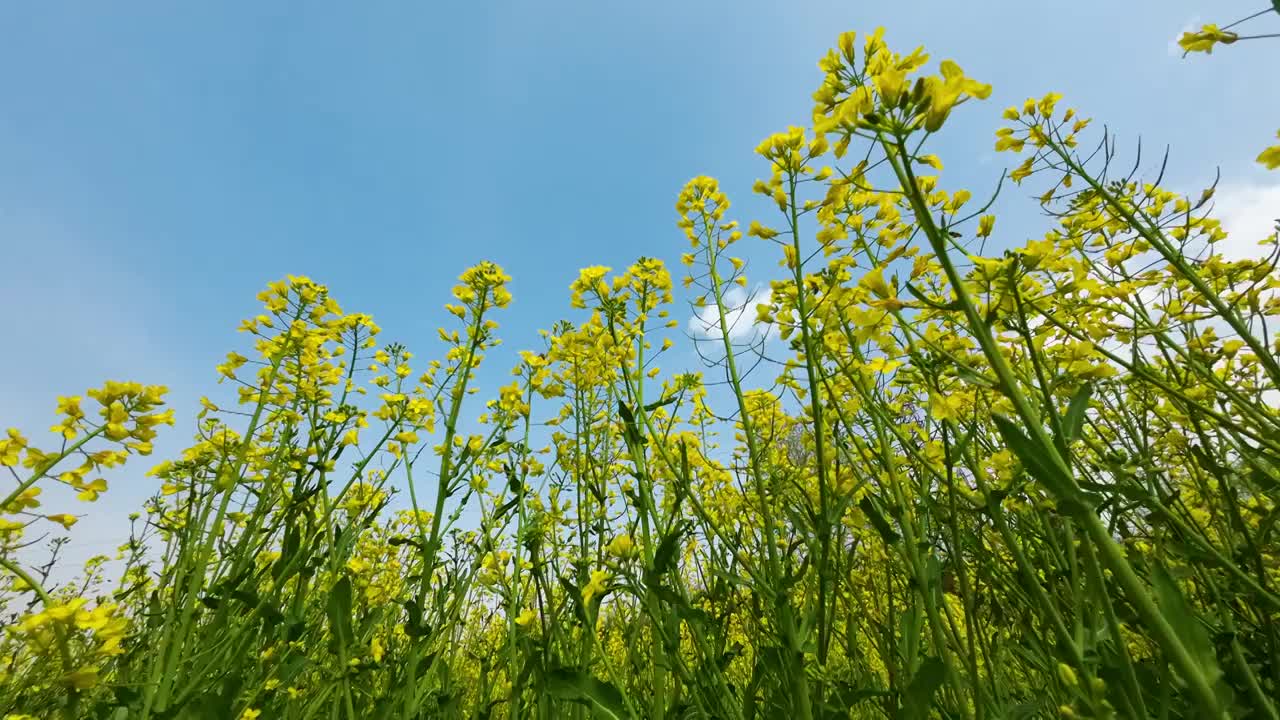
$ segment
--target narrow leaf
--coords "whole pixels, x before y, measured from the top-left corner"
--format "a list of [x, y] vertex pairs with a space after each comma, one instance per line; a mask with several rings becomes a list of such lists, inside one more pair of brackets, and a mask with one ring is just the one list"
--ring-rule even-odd
[[673, 403], [677, 401], [679, 395], [670, 395], [660, 400], [646, 404], [644, 408], [647, 413], [657, 409]]
[[927, 657], [917, 670], [904, 694], [903, 701], [903, 720], [916, 720], [928, 717], [929, 710], [932, 705], [934, 695], [945, 679], [945, 664], [938, 657]]
[[886, 544], [892, 545], [897, 543], [900, 537], [879, 511], [872, 501], [870, 497], [865, 497], [859, 502], [859, 506], [866, 515], [872, 524], [874, 528]]
[[622, 693], [612, 684], [594, 677], [583, 671], [565, 668], [551, 670], [546, 677], [546, 688], [552, 696], [586, 705], [598, 716], [615, 720], [624, 720], [632, 717], [626, 708]]
[[1206, 675], [1210, 685], [1214, 684], [1222, 675], [1208, 632], [1194, 612], [1176, 582], [1163, 565], [1157, 561], [1151, 569], [1150, 578], [1155, 596], [1161, 611]]
[[335, 647], [348, 647], [353, 643], [351, 624], [353, 597], [351, 580], [344, 575], [332, 588], [327, 601], [326, 608]]
[[994, 413], [992, 418], [1006, 444], [1032, 476], [1044, 484], [1055, 497], [1061, 509], [1068, 512], [1074, 512], [1083, 506], [1083, 500], [1071, 481], [1062, 471], [1048, 460], [1047, 455], [1048, 448], [1039, 448], [1011, 419]]
[[1067, 446], [1081, 436], [1084, 420], [1092, 392], [1092, 383], [1084, 383], [1076, 392], [1070, 401], [1065, 419], [1064, 428]]

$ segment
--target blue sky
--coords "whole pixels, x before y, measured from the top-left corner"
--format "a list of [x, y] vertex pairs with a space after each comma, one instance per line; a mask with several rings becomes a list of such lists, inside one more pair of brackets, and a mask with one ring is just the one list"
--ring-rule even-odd
[[[684, 242], [674, 224], [673, 199], [683, 183], [696, 174], [718, 175], [744, 220], [772, 216], [749, 196], [750, 183], [768, 170], [751, 151], [763, 136], [808, 119], [819, 58], [841, 30], [886, 26], [890, 46], [906, 52], [919, 43], [995, 87], [991, 101], [961, 108], [934, 148], [947, 165], [942, 183], [983, 193], [1011, 158], [990, 152], [1003, 107], [1053, 89], [1131, 142], [1141, 132], [1146, 148], [1173, 146], [1168, 185], [1194, 193], [1221, 167], [1233, 222], [1252, 231], [1280, 213], [1280, 179], [1252, 163], [1280, 126], [1280, 95], [1272, 92], [1278, 45], [1263, 40], [1184, 60], [1169, 49], [1173, 37], [1195, 20], [1228, 22], [1261, 8], [1265, 1], [1031, 4], [1023, 2], [592, 2], [492, 0], [486, 3], [5, 3], [0, 8], [0, 289], [6, 351], [0, 353], [0, 422], [45, 436], [56, 395], [77, 393], [108, 378], [169, 384], [182, 422], [159, 443], [161, 452], [181, 447], [189, 436], [194, 402], [213, 387], [215, 363], [244, 340], [233, 332], [240, 318], [256, 313], [253, 295], [268, 281], [293, 272], [327, 283], [346, 309], [372, 313], [391, 339], [431, 357], [449, 288], [458, 272], [482, 258], [499, 261], [514, 278], [515, 303], [502, 319], [508, 351], [537, 345], [536, 330], [568, 314], [567, 286], [584, 264], [624, 266], [642, 254], [676, 263]], [[155, 489], [141, 462], [97, 505], [74, 508], [92, 515], [75, 533], [80, 543], [117, 543], [123, 536], [122, 517]], [[1019, 244], [1046, 227], [1012, 191], [995, 235], [1003, 245]], [[495, 356], [490, 390], [512, 362]], [[1254, 21], [1274, 33], [1280, 17]], [[760, 247], [758, 268], [774, 266]]]

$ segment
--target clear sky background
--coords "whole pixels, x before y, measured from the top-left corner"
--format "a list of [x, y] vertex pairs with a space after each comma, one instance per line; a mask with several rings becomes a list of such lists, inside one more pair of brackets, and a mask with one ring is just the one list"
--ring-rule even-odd
[[[920, 43], [995, 88], [991, 100], [961, 107], [933, 149], [946, 162], [943, 185], [983, 193], [1014, 158], [991, 151], [1002, 108], [1053, 89], [1131, 146], [1140, 133], [1148, 150], [1173, 147], [1166, 185], [1195, 194], [1222, 169], [1221, 207], [1239, 238], [1257, 239], [1280, 213], [1280, 173], [1267, 173], [1252, 160], [1280, 128], [1280, 93], [1275, 92], [1280, 43], [1252, 41], [1183, 60], [1172, 40], [1194, 22], [1228, 22], [1263, 8], [1267, 0], [1042, 3], [840, 2], [716, 0], [423, 2], [0, 3], [0, 426], [15, 425], [43, 441], [57, 395], [79, 393], [107, 378], [168, 384], [181, 421], [157, 442], [159, 455], [185, 446], [198, 397], [214, 388], [216, 362], [245, 341], [233, 331], [240, 319], [258, 312], [253, 296], [268, 281], [293, 272], [324, 281], [347, 310], [373, 313], [388, 340], [404, 341], [423, 358], [435, 355], [449, 289], [459, 271], [481, 259], [497, 260], [513, 277], [514, 305], [500, 318], [508, 352], [539, 345], [535, 331], [568, 314], [567, 287], [581, 265], [625, 266], [642, 254], [664, 258], [675, 272], [685, 242], [674, 224], [674, 197], [686, 179], [702, 173], [719, 177], [743, 220], [773, 217], [748, 191], [768, 167], [751, 151], [763, 136], [808, 121], [819, 58], [842, 30], [886, 27], [889, 46], [905, 53]], [[156, 489], [143, 458], [97, 504], [72, 507], [89, 515], [74, 532], [76, 554], [108, 550], [125, 537], [124, 516]], [[1002, 201], [995, 241], [1009, 247], [1043, 233], [1048, 224], [1014, 187]], [[484, 378], [492, 391], [513, 361], [499, 353]], [[760, 279], [775, 265], [771, 251], [749, 251]], [[1280, 16], [1253, 21], [1260, 32], [1280, 31]], [[694, 364], [688, 349], [664, 365]]]

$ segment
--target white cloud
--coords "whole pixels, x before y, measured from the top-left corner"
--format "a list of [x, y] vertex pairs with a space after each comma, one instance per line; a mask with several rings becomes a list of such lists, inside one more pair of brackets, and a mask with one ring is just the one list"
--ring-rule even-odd
[[[764, 337], [776, 336], [776, 326], [756, 321], [756, 305], [768, 303], [771, 298], [771, 290], [767, 288], [757, 288], [750, 293], [745, 289], [735, 286], [725, 292], [726, 320], [730, 340], [734, 342], [751, 342]], [[713, 303], [696, 309], [689, 321], [689, 326], [695, 338], [701, 340], [719, 339], [721, 335], [718, 310]]]
[[1249, 184], [1221, 186], [1215, 194], [1215, 209], [1213, 215], [1221, 221], [1224, 229], [1228, 232], [1228, 238], [1216, 245], [1215, 249], [1230, 260], [1261, 257], [1266, 253], [1267, 248], [1257, 246], [1259, 241], [1273, 234], [1280, 217], [1280, 183], [1272, 185]]

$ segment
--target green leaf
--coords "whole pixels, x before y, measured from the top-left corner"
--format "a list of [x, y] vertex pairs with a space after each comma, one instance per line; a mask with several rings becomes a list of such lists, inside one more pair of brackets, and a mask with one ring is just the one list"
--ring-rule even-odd
[[972, 429], [959, 436], [950, 452], [954, 462], [958, 459], [963, 458], [964, 454], [974, 435], [974, 430]]
[[994, 389], [996, 386], [995, 382], [989, 379], [978, 372], [964, 365], [957, 365], [956, 368], [957, 373], [962, 379], [971, 384], [988, 389]]
[[351, 623], [353, 600], [352, 585], [350, 579], [344, 575], [331, 589], [326, 606], [335, 649], [349, 646], [353, 643], [352, 627]]
[[936, 310], [949, 311], [960, 311], [963, 307], [959, 300], [956, 300], [946, 304], [941, 304], [931, 300], [912, 284], [908, 281], [905, 285], [906, 291], [920, 302]]
[[[898, 627], [897, 652], [899, 657], [904, 659], [917, 657], [919, 653], [920, 632], [922, 624], [921, 608], [913, 603], [899, 616]], [[890, 628], [886, 627], [886, 634], [891, 639], [893, 634]]]
[[994, 413], [992, 417], [1005, 443], [1031, 475], [1041, 482], [1055, 497], [1061, 510], [1074, 514], [1085, 507], [1083, 497], [1070, 478], [1059, 468], [1048, 460], [1047, 455], [1051, 448], [1041, 448], [1034, 442], [1010, 419]]
[[945, 679], [946, 665], [937, 657], [927, 657], [917, 670], [903, 696], [903, 720], [918, 720], [928, 717], [929, 710], [932, 705], [934, 695]]
[[141, 699], [142, 695], [140, 689], [124, 686], [113, 686], [112, 690], [116, 703], [120, 705], [127, 706]]
[[838, 682], [833, 689], [833, 695], [827, 702], [827, 709], [845, 713], [837, 717], [847, 717], [847, 711], [855, 706], [873, 698], [884, 697], [893, 694], [886, 690], [874, 688], [855, 688], [848, 683]]
[[864, 498], [859, 502], [859, 506], [866, 515], [878, 533], [887, 545], [891, 545], [896, 544], [901, 538], [879, 511], [869, 496]]
[[574, 613], [580, 622], [585, 624], [589, 622], [588, 616], [586, 610], [581, 601], [581, 591], [571, 580], [561, 575], [558, 579], [561, 585], [566, 590], [566, 596], [572, 604]]
[[403, 603], [407, 617], [404, 627], [407, 635], [412, 638], [422, 637], [425, 633], [422, 628], [423, 622], [423, 614], [420, 606], [416, 599], [410, 598]]
[[520, 497], [514, 497], [495, 510], [494, 514], [494, 518], [497, 519], [506, 517], [508, 513], [517, 507], [521, 499]]
[[663, 537], [655, 551], [653, 563], [653, 577], [659, 577], [667, 573], [673, 568], [683, 529], [678, 523], [672, 531]]
[[759, 649], [757, 659], [758, 663], [766, 670], [776, 675], [780, 676], [784, 671], [784, 652], [781, 647], [773, 646], [766, 646]]
[[631, 448], [636, 449], [644, 445], [645, 441], [639, 430], [633, 413], [629, 407], [619, 399], [618, 404], [618, 411], [624, 424], [624, 431], [628, 444]]
[[922, 549], [929, 553], [926, 563], [926, 575], [925, 579], [929, 590], [937, 592], [941, 592], [943, 574], [941, 562], [936, 555], [930, 552], [931, 548], [927, 546]]
[[1275, 477], [1259, 468], [1255, 468], [1249, 476], [1253, 484], [1265, 493], [1269, 495], [1277, 494], [1277, 490], [1280, 490], [1280, 484]]
[[705, 626], [710, 626], [714, 623], [714, 619], [707, 611], [694, 607], [687, 602], [684, 597], [672, 589], [658, 584], [652, 588], [655, 594], [665, 602], [669, 604], [676, 616], [683, 620]]
[[1206, 675], [1206, 679], [1211, 687], [1223, 676], [1208, 633], [1194, 612], [1177, 584], [1162, 563], [1155, 561], [1151, 568], [1150, 577], [1155, 595], [1161, 611]]
[[259, 615], [268, 628], [277, 625], [285, 620], [285, 615], [275, 606], [264, 599], [255, 607]]
[[[286, 527], [280, 556], [272, 568], [272, 574], [278, 583], [289, 578], [284, 575], [286, 571], [290, 570], [299, 549], [301, 540], [301, 533], [298, 525], [290, 516], [290, 522]], [[293, 572], [298, 571], [295, 566]]]
[[626, 707], [622, 693], [612, 684], [594, 677], [583, 671], [559, 667], [546, 675], [546, 689], [554, 697], [583, 704], [591, 708], [595, 716], [615, 720], [624, 720], [632, 718]]
[[1278, 518], [1280, 518], [1280, 505], [1272, 508], [1259, 524], [1257, 532], [1258, 540], [1259, 544], [1266, 544]]
[[671, 395], [660, 400], [646, 404], [644, 408], [647, 413], [657, 409], [673, 403], [677, 401], [680, 395]]
[[1074, 440], [1080, 438], [1086, 413], [1093, 389], [1091, 383], [1084, 383], [1076, 392], [1071, 399], [1064, 422], [1065, 443], [1068, 447]]
[[1043, 711], [1042, 703], [1029, 701], [1010, 707], [1004, 716], [1007, 720], [1028, 720], [1037, 716]]
[[282, 664], [278, 672], [277, 677], [281, 683], [286, 685], [290, 684], [292, 680], [299, 676], [309, 663], [309, 659], [305, 655], [299, 654], [290, 654]]

